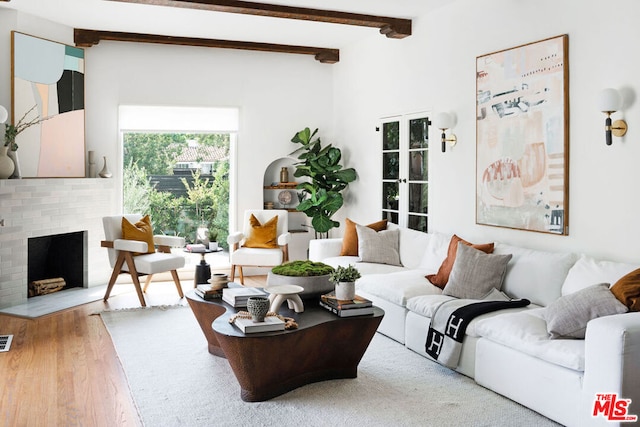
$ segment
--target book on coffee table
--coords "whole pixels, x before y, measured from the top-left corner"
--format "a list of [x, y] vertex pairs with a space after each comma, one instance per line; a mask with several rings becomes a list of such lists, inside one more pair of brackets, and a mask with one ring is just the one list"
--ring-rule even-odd
[[324, 308], [341, 317], [349, 317], [366, 315], [370, 315], [374, 313], [374, 308], [373, 306], [358, 308], [343, 309], [339, 309], [325, 302], [321, 299], [319, 302], [319, 305]]
[[245, 334], [261, 332], [280, 331], [285, 330], [285, 322], [277, 316], [267, 316], [263, 322], [255, 322], [251, 319], [237, 317], [234, 321], [234, 325], [240, 329]]
[[321, 295], [321, 301], [339, 310], [356, 309], [368, 307], [373, 307], [372, 301], [371, 301], [356, 294], [353, 300], [341, 300], [337, 299], [335, 295], [335, 290], [326, 294]]
[[222, 299], [230, 305], [234, 307], [246, 307], [248, 298], [254, 296], [267, 296], [266, 292], [259, 288], [245, 287], [233, 287], [231, 288], [224, 288], [222, 291]]

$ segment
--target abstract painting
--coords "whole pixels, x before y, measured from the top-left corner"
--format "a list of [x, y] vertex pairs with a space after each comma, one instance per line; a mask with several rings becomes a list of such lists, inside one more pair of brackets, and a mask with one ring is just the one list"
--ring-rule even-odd
[[568, 233], [568, 35], [564, 35], [477, 57], [476, 64], [477, 111], [476, 128], [477, 142], [476, 153], [476, 223], [480, 224], [564, 235]]
[[84, 99], [84, 49], [78, 48], [13, 31], [12, 36], [12, 120], [15, 125], [23, 116], [27, 121], [38, 117], [44, 120], [20, 133], [17, 138], [20, 169], [23, 177], [85, 177], [85, 122]]

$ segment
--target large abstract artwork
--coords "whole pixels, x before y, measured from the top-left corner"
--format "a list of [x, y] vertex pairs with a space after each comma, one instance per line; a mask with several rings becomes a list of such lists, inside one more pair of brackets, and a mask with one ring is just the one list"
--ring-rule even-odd
[[565, 35], [477, 57], [476, 66], [477, 101], [476, 201], [476, 222], [480, 224], [567, 235], [568, 229], [568, 37]]
[[14, 125], [24, 116], [28, 120], [38, 117], [46, 119], [20, 133], [16, 140], [22, 177], [85, 177], [85, 169], [84, 50], [78, 48], [12, 31], [12, 116]]

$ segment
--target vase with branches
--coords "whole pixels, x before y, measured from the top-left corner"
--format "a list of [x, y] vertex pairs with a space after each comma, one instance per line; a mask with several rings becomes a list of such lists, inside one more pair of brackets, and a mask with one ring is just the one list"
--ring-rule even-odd
[[51, 117], [40, 117], [37, 113], [35, 117], [29, 117], [32, 112], [36, 109], [37, 105], [35, 105], [25, 113], [16, 124], [5, 123], [4, 147], [8, 147], [7, 155], [13, 160], [15, 167], [12, 177], [15, 178], [21, 178], [21, 174], [17, 155], [18, 145], [16, 142], [17, 137], [21, 132], [50, 118]]

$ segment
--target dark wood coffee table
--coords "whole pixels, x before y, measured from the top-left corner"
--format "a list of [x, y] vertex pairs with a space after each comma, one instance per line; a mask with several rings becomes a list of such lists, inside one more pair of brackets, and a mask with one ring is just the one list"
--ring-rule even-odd
[[197, 296], [193, 291], [188, 291], [186, 297], [207, 339], [210, 353], [227, 359], [241, 387], [241, 400], [251, 402], [268, 400], [304, 385], [319, 381], [357, 377], [357, 367], [384, 315], [384, 311], [376, 307], [373, 315], [341, 318], [318, 306], [317, 300], [305, 300], [305, 312], [297, 313], [283, 306], [279, 314], [296, 319], [298, 329], [284, 331], [244, 334], [227, 320], [237, 312], [234, 308], [220, 300], [206, 301]]

